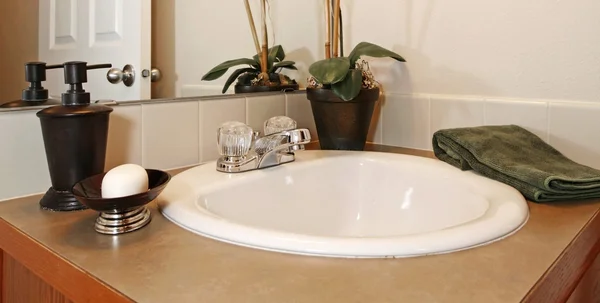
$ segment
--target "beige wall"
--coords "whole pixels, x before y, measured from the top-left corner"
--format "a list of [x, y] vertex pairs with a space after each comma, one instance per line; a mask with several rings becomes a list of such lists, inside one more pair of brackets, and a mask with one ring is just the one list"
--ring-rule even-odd
[[[370, 65], [377, 79], [387, 92], [406, 94], [416, 93], [461, 96], [480, 96], [600, 102], [600, 17], [600, 0], [560, 1], [531, 1], [515, 0], [493, 1], [467, 0], [442, 1], [392, 0], [343, 0], [342, 6], [346, 55], [360, 41], [368, 41], [396, 51], [407, 59], [407, 64], [394, 63], [386, 59], [370, 59]], [[226, 60], [250, 56], [255, 52], [242, 1], [176, 0], [176, 32], [175, 39], [177, 87], [215, 85], [221, 85], [226, 81], [228, 74], [213, 82], [200, 82], [202, 75], [216, 65]], [[299, 1], [271, 1], [270, 14], [275, 30], [271, 32], [270, 41], [284, 46], [287, 60], [296, 61], [299, 72], [289, 73], [304, 85], [309, 64], [323, 58], [324, 29], [322, 0]]]
[[0, 103], [12, 100], [20, 99], [22, 89], [27, 86], [24, 80], [24, 63], [30, 61], [36, 61], [38, 58], [38, 0], [0, 0], [0, 66], [3, 70], [0, 74]]
[[151, 94], [152, 98], [170, 98], [175, 97], [175, 82], [176, 80], [175, 67], [175, 0], [152, 0], [152, 31], [151, 54], [151, 62], [152, 66], [160, 69], [162, 73], [162, 79], [157, 82], [153, 82], [151, 88]]

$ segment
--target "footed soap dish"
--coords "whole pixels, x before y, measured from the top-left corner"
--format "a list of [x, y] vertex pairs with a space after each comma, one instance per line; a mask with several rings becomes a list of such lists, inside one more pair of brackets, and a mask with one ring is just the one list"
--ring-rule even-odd
[[75, 184], [72, 191], [77, 200], [91, 209], [100, 212], [95, 224], [95, 230], [102, 234], [116, 235], [137, 230], [143, 227], [149, 223], [151, 219], [151, 214], [145, 205], [154, 200], [163, 190], [170, 180], [171, 176], [167, 173], [163, 171], [150, 169], [146, 169], [148, 176], [148, 182], [149, 190], [145, 192], [129, 196], [114, 198], [102, 198], [101, 191], [102, 181], [106, 173], [98, 174], [85, 179]]

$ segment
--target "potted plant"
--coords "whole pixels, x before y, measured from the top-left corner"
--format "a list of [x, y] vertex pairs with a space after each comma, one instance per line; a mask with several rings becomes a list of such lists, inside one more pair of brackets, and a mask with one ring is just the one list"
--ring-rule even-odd
[[266, 22], [266, 0], [261, 0], [261, 7], [263, 43], [261, 48], [259, 44], [252, 14], [248, 0], [245, 0], [246, 11], [248, 18], [253, 39], [257, 53], [252, 59], [248, 58], [243, 58], [225, 61], [212, 69], [202, 77], [202, 81], [210, 81], [218, 79], [226, 73], [229, 68], [239, 65], [246, 65], [246, 67], [235, 70], [227, 80], [221, 92], [225, 93], [233, 82], [237, 79], [237, 83], [234, 87], [236, 93], [243, 93], [273, 91], [282, 91], [297, 90], [299, 86], [296, 81], [279, 72], [283, 69], [290, 69], [297, 70], [293, 61], [284, 61], [285, 53], [282, 46], [278, 45], [268, 48], [268, 36]]
[[[308, 81], [307, 98], [310, 100], [321, 149], [350, 150], [363, 150], [364, 148], [375, 104], [379, 98], [380, 90], [368, 67], [368, 63], [360, 58], [364, 56], [377, 57], [389, 57], [401, 62], [406, 62], [400, 55], [377, 45], [367, 42], [360, 42], [346, 58], [343, 54], [343, 33], [341, 26], [340, 0], [327, 0], [326, 11], [326, 28], [325, 59], [313, 63], [309, 68], [310, 77]], [[330, 14], [332, 6], [334, 14], [332, 19]], [[332, 36], [333, 46], [331, 48], [330, 36]], [[330, 33], [333, 23], [333, 34]]]

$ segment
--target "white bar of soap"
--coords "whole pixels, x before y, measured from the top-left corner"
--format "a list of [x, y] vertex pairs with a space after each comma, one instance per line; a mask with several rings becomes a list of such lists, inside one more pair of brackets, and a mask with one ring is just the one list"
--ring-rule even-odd
[[148, 191], [148, 176], [146, 170], [141, 166], [134, 164], [123, 164], [112, 169], [107, 172], [102, 181], [101, 189], [102, 197], [105, 198], [115, 198], [128, 196]]

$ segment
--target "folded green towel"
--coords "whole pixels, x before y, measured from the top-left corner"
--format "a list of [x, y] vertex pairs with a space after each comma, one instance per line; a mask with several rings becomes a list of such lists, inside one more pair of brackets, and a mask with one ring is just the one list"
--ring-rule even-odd
[[530, 132], [516, 125], [506, 125], [504, 126], [489, 126], [449, 129], [437, 131], [433, 136], [433, 149], [436, 157], [463, 170], [471, 169], [485, 176], [507, 184], [519, 190], [524, 196], [533, 201], [540, 202], [576, 199], [583, 199], [600, 197], [600, 171], [571, 161], [555, 149]]

